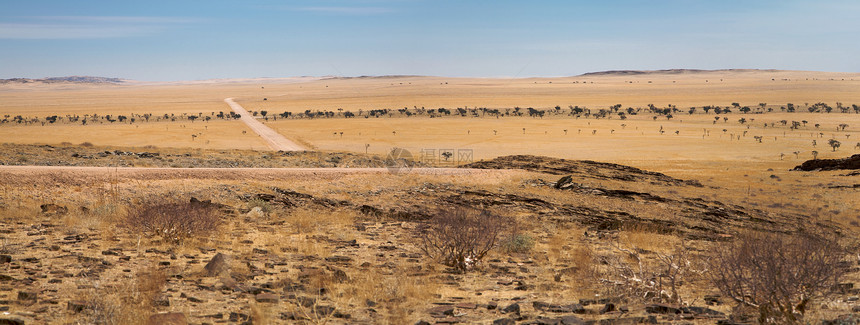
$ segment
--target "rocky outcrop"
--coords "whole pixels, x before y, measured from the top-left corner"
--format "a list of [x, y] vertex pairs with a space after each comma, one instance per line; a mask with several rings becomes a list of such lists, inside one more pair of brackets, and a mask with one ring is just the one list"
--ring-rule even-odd
[[832, 170], [855, 170], [860, 169], [860, 154], [856, 154], [846, 158], [836, 159], [818, 159], [808, 160], [793, 169], [795, 171], [814, 171], [819, 170], [823, 171]]

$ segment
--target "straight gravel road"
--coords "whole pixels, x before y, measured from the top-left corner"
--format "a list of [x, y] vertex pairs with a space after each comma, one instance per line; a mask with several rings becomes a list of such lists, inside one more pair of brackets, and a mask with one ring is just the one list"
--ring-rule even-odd
[[240, 114], [242, 121], [265, 141], [272, 150], [285, 151], [303, 151], [307, 149], [286, 138], [282, 135], [257, 120], [242, 107], [231, 98], [227, 98], [223, 101], [228, 104], [235, 113]]

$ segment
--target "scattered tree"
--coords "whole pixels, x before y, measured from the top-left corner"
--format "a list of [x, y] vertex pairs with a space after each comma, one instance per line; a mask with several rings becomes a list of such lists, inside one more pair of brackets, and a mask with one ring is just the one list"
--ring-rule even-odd
[[841, 144], [838, 140], [834, 139], [830, 139], [828, 142], [828, 143], [832, 148], [834, 152], [839, 148]]

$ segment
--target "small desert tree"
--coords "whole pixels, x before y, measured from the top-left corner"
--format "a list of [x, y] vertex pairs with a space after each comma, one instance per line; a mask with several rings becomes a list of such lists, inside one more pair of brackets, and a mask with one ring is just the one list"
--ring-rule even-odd
[[841, 143], [837, 140], [833, 139], [829, 139], [828, 143], [832, 148], [834, 152], [840, 147]]
[[740, 235], [732, 242], [716, 247], [708, 260], [710, 281], [726, 296], [744, 305], [757, 308], [759, 312], [759, 322], [765, 324], [800, 323], [810, 301], [828, 294], [846, 271], [840, 264], [845, 252], [836, 241], [819, 235], [803, 234], [790, 235], [773, 233], [751, 232]]

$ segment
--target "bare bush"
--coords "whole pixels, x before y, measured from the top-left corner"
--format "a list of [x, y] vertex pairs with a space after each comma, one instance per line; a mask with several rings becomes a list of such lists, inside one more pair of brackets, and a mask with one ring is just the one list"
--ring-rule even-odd
[[440, 259], [443, 264], [465, 271], [483, 259], [489, 251], [495, 247], [501, 234], [513, 224], [513, 219], [495, 214], [485, 210], [477, 210], [459, 207], [451, 210], [441, 210], [432, 218], [417, 228], [421, 249], [429, 256]]
[[827, 295], [847, 270], [839, 265], [846, 253], [835, 240], [813, 235], [786, 235], [763, 233], [750, 233], [740, 235], [735, 241], [714, 249], [714, 253], [709, 260], [710, 268], [709, 276], [713, 284], [726, 296], [744, 305], [759, 309], [759, 323], [797, 323], [801, 321], [810, 300]]
[[220, 222], [218, 211], [214, 206], [189, 202], [179, 202], [157, 203], [148, 202], [130, 211], [126, 219], [127, 225], [131, 230], [154, 236], [160, 236], [164, 239], [174, 243], [193, 236], [207, 233], [215, 229]]
[[642, 254], [642, 250], [635, 247], [626, 248], [616, 244], [612, 246], [615, 252], [611, 255], [601, 257], [601, 264], [606, 265], [606, 272], [599, 276], [599, 282], [608, 285], [613, 295], [646, 301], [684, 303], [680, 293], [680, 287], [703, 274], [705, 270], [690, 253], [690, 248], [680, 242], [667, 253], [655, 253], [656, 258], [647, 258]]

